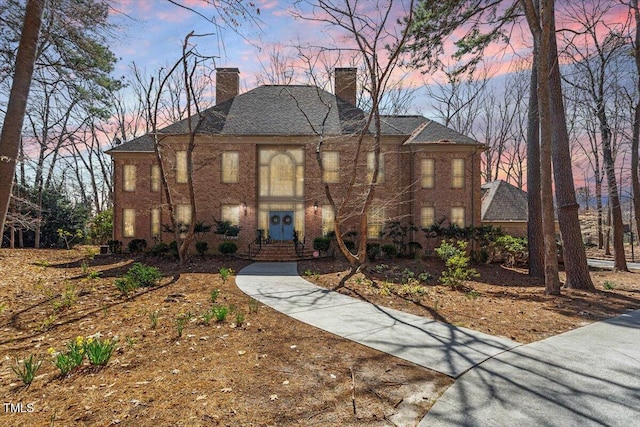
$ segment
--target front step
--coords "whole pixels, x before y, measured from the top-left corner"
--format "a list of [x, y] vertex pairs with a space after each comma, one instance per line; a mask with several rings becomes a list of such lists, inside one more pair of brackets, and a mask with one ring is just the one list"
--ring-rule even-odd
[[313, 258], [314, 248], [305, 247], [303, 251], [302, 256], [298, 256], [295, 250], [295, 246], [290, 241], [285, 243], [275, 243], [263, 244], [259, 253], [253, 256], [252, 260], [261, 262], [284, 261], [295, 261], [303, 259]]

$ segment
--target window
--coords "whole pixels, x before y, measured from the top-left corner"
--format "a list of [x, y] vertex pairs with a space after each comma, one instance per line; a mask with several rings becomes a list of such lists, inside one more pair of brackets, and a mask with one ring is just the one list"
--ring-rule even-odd
[[421, 188], [433, 188], [435, 181], [435, 159], [422, 159], [421, 164]]
[[465, 179], [465, 159], [452, 159], [452, 188], [463, 188]]
[[371, 208], [368, 214], [367, 237], [376, 239], [380, 238], [384, 227], [385, 216], [385, 208]]
[[151, 233], [152, 237], [159, 237], [160, 235], [161, 223], [161, 217], [160, 213], [161, 213], [159, 208], [154, 208], [152, 209], [151, 210]]
[[[373, 176], [373, 174], [375, 163], [375, 152], [369, 152], [367, 156], [367, 178], [370, 183]], [[378, 172], [377, 183], [381, 183], [384, 182], [384, 154], [380, 152], [379, 163], [379, 167]]]
[[187, 162], [187, 151], [176, 151], [176, 183], [188, 183]]
[[339, 161], [339, 152], [328, 151], [322, 153], [322, 159], [324, 170], [323, 181], [327, 183], [338, 183], [340, 178]]
[[136, 188], [136, 165], [124, 165], [123, 170], [124, 179], [123, 182], [123, 190], [129, 192], [133, 192]]
[[435, 208], [432, 206], [428, 206], [426, 207], [422, 207], [421, 210], [421, 226], [422, 228], [426, 228], [430, 227], [435, 224]]
[[451, 210], [451, 218], [450, 223], [457, 226], [461, 228], [465, 227], [465, 208], [463, 207], [453, 207]]
[[123, 237], [135, 237], [135, 209], [123, 209]]
[[150, 190], [153, 192], [159, 192], [160, 190], [160, 167], [157, 165], [152, 165], [151, 168], [151, 177]]
[[235, 225], [235, 226], [239, 225], [239, 205], [222, 205], [221, 210], [221, 221], [228, 221], [231, 225]]
[[222, 183], [237, 183], [239, 175], [239, 152], [224, 152], [222, 155]]
[[176, 207], [176, 218], [177, 222], [181, 225], [189, 226], [191, 221], [191, 205], [185, 204], [178, 204]]
[[330, 232], [334, 231], [334, 212], [331, 205], [322, 205], [321, 210], [322, 208], [322, 233], [326, 236]]

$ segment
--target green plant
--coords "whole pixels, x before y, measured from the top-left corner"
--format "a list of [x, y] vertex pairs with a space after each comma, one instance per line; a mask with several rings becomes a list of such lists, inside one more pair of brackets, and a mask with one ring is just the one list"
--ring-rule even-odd
[[96, 255], [98, 255], [99, 251], [96, 248], [92, 247], [87, 247], [84, 249], [85, 255], [85, 259], [88, 260], [94, 260]]
[[103, 340], [97, 337], [89, 337], [83, 342], [84, 351], [90, 364], [94, 366], [105, 366], [108, 362], [117, 344], [116, 340], [105, 339]]
[[374, 268], [374, 270], [378, 273], [386, 272], [389, 268], [389, 266], [385, 264], [377, 264]]
[[603, 283], [603, 285], [604, 289], [608, 290], [612, 290], [615, 289], [616, 285], [614, 282], [607, 280]]
[[383, 245], [382, 245], [381, 249], [385, 254], [388, 258], [395, 258], [398, 254], [398, 250], [395, 244], [388, 243]]
[[215, 317], [215, 313], [214, 313], [213, 309], [208, 309], [210, 310], [205, 311], [202, 316], [203, 322], [205, 325], [209, 325], [210, 321]]
[[218, 250], [221, 254], [228, 255], [235, 254], [237, 251], [237, 247], [236, 243], [229, 241], [224, 241], [218, 246]]
[[186, 323], [189, 319], [189, 315], [181, 315], [176, 318], [176, 326], [177, 336], [178, 338], [182, 337], [184, 327]]
[[146, 249], [147, 245], [147, 243], [145, 239], [132, 239], [128, 244], [128, 248], [129, 252], [133, 254], [137, 254], [142, 252]]
[[226, 267], [223, 267], [219, 268], [219, 273], [222, 279], [223, 283], [227, 283], [226, 282], [230, 275], [232, 275], [234, 272], [232, 268]]
[[415, 280], [415, 272], [407, 268], [405, 268], [402, 272], [402, 276], [401, 280], [403, 284], [405, 284], [409, 282], [411, 280]]
[[528, 257], [527, 242], [527, 238], [520, 238], [507, 235], [502, 235], [495, 239], [495, 244], [496, 257], [504, 262], [508, 266], [512, 266], [526, 261]]
[[56, 320], [56, 316], [54, 315], [50, 315], [42, 321], [41, 325], [37, 328], [42, 332], [43, 331], [49, 330], [54, 324]]
[[219, 296], [220, 292], [220, 290], [219, 289], [215, 289], [210, 292], [210, 299], [213, 304], [215, 304]]
[[409, 246], [405, 242], [405, 240], [411, 231], [415, 231], [418, 229], [413, 224], [405, 225], [402, 224], [398, 221], [389, 221], [384, 225], [383, 236], [385, 237], [389, 237], [393, 243], [396, 250], [396, 255], [391, 255], [385, 250], [388, 256], [394, 257], [398, 255], [404, 256]]
[[366, 253], [368, 258], [372, 263], [378, 257], [381, 251], [381, 245], [378, 243], [367, 243], [366, 248]]
[[425, 272], [418, 274], [418, 280], [420, 280], [422, 282], [429, 282], [434, 277], [429, 273]]
[[59, 300], [53, 302], [52, 304], [55, 311], [59, 311], [73, 306], [77, 300], [76, 287], [71, 284], [67, 284], [65, 291], [61, 295]]
[[102, 244], [108, 241], [109, 237], [113, 234], [113, 209], [109, 209], [98, 213], [88, 222], [88, 236], [93, 244]]
[[313, 248], [321, 252], [326, 252], [330, 249], [331, 239], [327, 237], [323, 237], [322, 236], [314, 238], [313, 243]]
[[151, 329], [155, 329], [157, 328], [158, 320], [158, 312], [157, 310], [149, 313], [150, 325]]
[[465, 295], [467, 299], [471, 300], [475, 300], [481, 296], [480, 292], [479, 292], [475, 290], [469, 290]]
[[130, 349], [136, 344], [137, 340], [135, 338], [131, 337], [126, 337], [126, 342], [128, 346], [129, 350]]
[[212, 311], [214, 316], [217, 322], [223, 322], [226, 318], [230, 311], [230, 308], [225, 306], [215, 306], [211, 309]]
[[29, 386], [32, 382], [36, 375], [40, 367], [42, 362], [38, 360], [34, 360], [35, 355], [31, 355], [28, 359], [21, 360], [21, 361], [16, 358], [15, 365], [11, 367], [13, 371], [20, 379], [24, 385]]
[[249, 311], [250, 315], [252, 313], [257, 313], [259, 309], [259, 301], [258, 301], [255, 299], [251, 298], [248, 303]]
[[79, 241], [83, 239], [84, 235], [83, 231], [80, 229], [78, 229], [73, 232], [61, 228], [57, 228], [57, 233], [60, 241], [64, 242], [66, 249], [69, 249], [75, 245]]
[[216, 229], [213, 233], [228, 236], [237, 236], [241, 230], [239, 226], [235, 225], [232, 225], [230, 221], [222, 221], [214, 219], [215, 224], [216, 222]]
[[241, 312], [237, 312], [235, 318], [235, 322], [236, 326], [240, 327], [241, 326], [244, 324], [245, 318], [244, 314]]
[[62, 376], [66, 375], [77, 367], [81, 366], [84, 358], [84, 349], [83, 345], [84, 339], [82, 336], [78, 336], [76, 339], [67, 343], [67, 350], [63, 352], [56, 352], [54, 348], [49, 348], [48, 352], [52, 357], [52, 362], [60, 371]]
[[40, 261], [41, 260], [38, 260], [33, 263], [37, 266], [39, 266], [45, 268], [50, 266], [50, 263], [48, 261], [44, 260]]
[[145, 265], [141, 263], [134, 263], [132, 267], [128, 270], [125, 276], [138, 287], [151, 287], [157, 285], [158, 281], [162, 278], [162, 274], [158, 268]]
[[196, 251], [203, 257], [208, 250], [208, 243], [205, 241], [198, 241], [195, 243]]
[[3, 302], [4, 303], [0, 303], [0, 315], [4, 312], [7, 307], [7, 304]]
[[128, 295], [128, 293], [138, 288], [137, 287], [131, 280], [130, 281], [127, 277], [123, 277], [115, 280], [115, 285], [122, 295]]
[[464, 241], [451, 241], [443, 241], [440, 246], [435, 249], [437, 255], [445, 262], [446, 270], [442, 272], [440, 280], [443, 284], [456, 288], [463, 284], [466, 281], [478, 276], [476, 270], [468, 267], [470, 260], [466, 253], [468, 242]]
[[87, 277], [88, 279], [93, 280], [98, 279], [102, 274], [102, 272], [100, 271], [90, 271], [89, 273], [88, 271]]
[[150, 254], [156, 256], [162, 256], [170, 251], [170, 248], [168, 244], [163, 242], [159, 242], [152, 246], [150, 250]]

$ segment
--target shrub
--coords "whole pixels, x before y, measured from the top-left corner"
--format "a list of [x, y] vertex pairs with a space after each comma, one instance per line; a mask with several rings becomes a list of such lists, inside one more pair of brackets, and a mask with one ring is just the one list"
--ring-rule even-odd
[[208, 250], [208, 243], [205, 241], [199, 241], [195, 243], [196, 251], [203, 257]]
[[443, 241], [439, 247], [435, 249], [436, 253], [445, 263], [446, 269], [442, 274], [440, 280], [444, 284], [456, 288], [464, 283], [465, 281], [478, 276], [476, 270], [468, 267], [470, 259], [466, 254], [466, 249], [469, 242], [463, 241]]
[[110, 240], [106, 242], [109, 247], [109, 251], [112, 253], [121, 253], [122, 251], [122, 242], [118, 240]]
[[504, 235], [496, 238], [495, 240], [496, 256], [503, 261], [506, 265], [511, 266], [526, 261], [528, 257], [527, 240], [526, 238], [519, 238], [508, 235]]
[[422, 256], [422, 252], [421, 252], [423, 248], [421, 244], [419, 242], [411, 241], [408, 243], [409, 255], [410, 257], [418, 259]]
[[146, 248], [147, 247], [147, 243], [145, 239], [132, 239], [128, 244], [128, 249], [130, 253], [135, 254], [143, 252]]
[[54, 348], [49, 348], [48, 352], [52, 357], [52, 362], [60, 371], [62, 376], [66, 375], [77, 367], [81, 366], [84, 358], [84, 351], [83, 344], [84, 338], [79, 335], [76, 339], [67, 344], [67, 350], [64, 352], [56, 352]]
[[148, 287], [155, 286], [161, 278], [162, 274], [158, 268], [145, 265], [141, 263], [134, 263], [132, 267], [128, 271], [126, 275], [129, 279], [139, 287]]
[[177, 241], [174, 240], [169, 243], [169, 250], [168, 252], [172, 257], [177, 259], [179, 257], [178, 254], [178, 245]]
[[167, 253], [168, 253], [170, 249], [168, 244], [167, 244], [163, 242], [157, 242], [150, 250], [151, 255], [158, 256], [162, 256]]
[[223, 283], [227, 283], [226, 282], [230, 275], [232, 275], [234, 272], [232, 268], [226, 267], [223, 267], [219, 268], [219, 273], [222, 279]]
[[344, 240], [344, 244], [347, 249], [351, 252], [353, 253], [355, 250], [355, 246], [356, 248], [355, 242], [352, 240]]
[[236, 243], [230, 241], [226, 241], [221, 243], [218, 247], [218, 251], [223, 254], [228, 255], [235, 254], [237, 251], [237, 247]]
[[84, 351], [90, 364], [94, 366], [105, 366], [108, 362], [118, 341], [108, 339], [102, 340], [98, 338], [88, 337], [83, 344]]
[[223, 306], [214, 306], [211, 310], [217, 322], [223, 322], [226, 318], [230, 311], [229, 307]]
[[398, 255], [398, 251], [396, 246], [394, 244], [388, 243], [383, 245], [382, 246], [382, 250], [386, 255], [389, 258], [394, 258]]
[[98, 213], [88, 222], [88, 236], [93, 244], [102, 244], [108, 241], [113, 232], [113, 209], [109, 209]]
[[321, 237], [316, 237], [313, 241], [313, 248], [316, 250], [323, 252], [327, 252], [329, 249], [331, 241], [331, 239], [327, 237], [325, 237], [319, 236]]
[[379, 243], [367, 243], [366, 249], [366, 253], [369, 260], [373, 262], [379, 255], [381, 251], [381, 247]]
[[13, 371], [20, 379], [26, 386], [30, 385], [37, 373], [40, 367], [42, 362], [38, 360], [34, 360], [34, 355], [31, 355], [29, 358], [22, 361], [18, 361], [17, 358], [15, 365], [11, 367]]

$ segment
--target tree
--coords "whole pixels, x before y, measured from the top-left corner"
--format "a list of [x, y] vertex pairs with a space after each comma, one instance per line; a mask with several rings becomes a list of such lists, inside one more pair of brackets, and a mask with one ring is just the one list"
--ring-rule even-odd
[[[334, 231], [339, 249], [349, 262], [352, 275], [361, 269], [366, 263], [366, 256], [368, 228], [368, 219], [374, 201], [380, 168], [381, 150], [381, 105], [389, 87], [391, 75], [398, 63], [408, 37], [413, 17], [413, 0], [407, 3], [390, 1], [386, 2], [378, 1], [375, 5], [359, 3], [351, 0], [340, 2], [320, 0], [317, 5], [313, 5], [314, 12], [312, 16], [297, 15], [298, 17], [323, 23], [343, 31], [354, 44], [350, 46], [329, 47], [325, 50], [345, 51], [352, 52], [359, 61], [364, 64], [366, 82], [364, 86], [370, 111], [362, 117], [354, 117], [355, 142], [353, 152], [353, 157], [347, 178], [348, 182], [337, 195], [328, 182], [324, 182], [324, 193], [334, 213]], [[356, 219], [357, 223], [358, 246], [354, 254], [345, 242], [343, 226], [347, 221]], [[322, 154], [327, 141], [322, 128], [315, 128], [318, 139], [316, 146], [316, 159], [322, 176], [325, 171]], [[373, 152], [373, 162], [370, 173], [365, 176], [361, 173], [366, 151]], [[406, 16], [404, 23], [398, 26], [394, 26], [393, 11], [398, 11]]]
[[[640, 165], [639, 155], [640, 147], [640, 96], [637, 96], [633, 111], [633, 124], [631, 142], [631, 174], [633, 197], [634, 214], [635, 214], [637, 236], [640, 236], [640, 177], [639, 179]], [[632, 37], [633, 54], [636, 72], [636, 79], [635, 86], [637, 92], [640, 92], [640, 9], [638, 5], [638, 0], [630, 0], [629, 7], [635, 23], [635, 31]]]
[[10, 200], [17, 158], [19, 150], [21, 133], [26, 109], [28, 95], [35, 62], [37, 54], [37, 43], [44, 6], [44, 0], [28, 0], [22, 33], [15, 62], [15, 71], [11, 91], [0, 138], [0, 235], [3, 235], [4, 226]]

